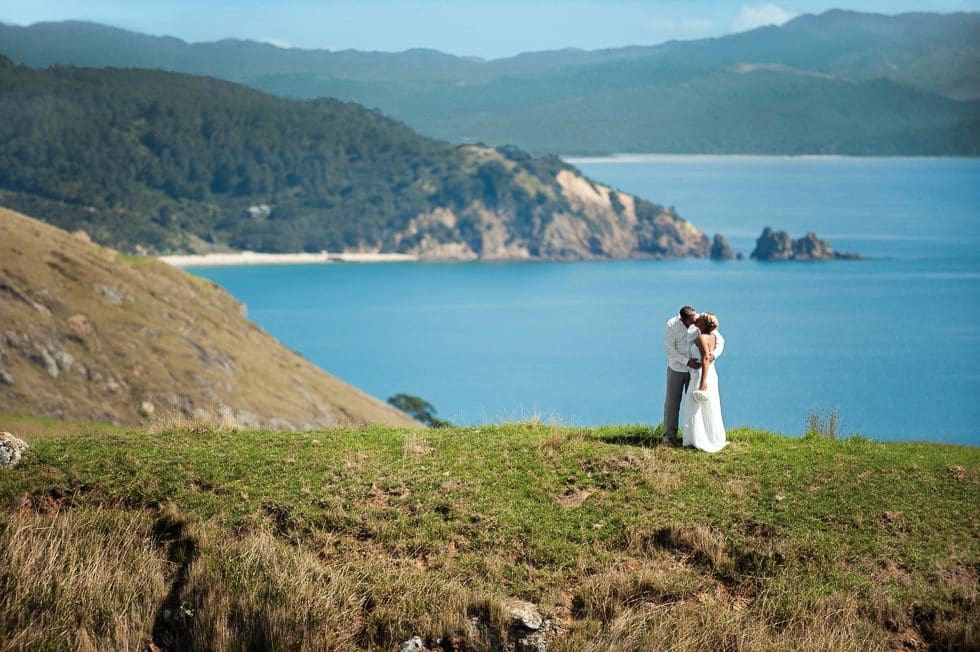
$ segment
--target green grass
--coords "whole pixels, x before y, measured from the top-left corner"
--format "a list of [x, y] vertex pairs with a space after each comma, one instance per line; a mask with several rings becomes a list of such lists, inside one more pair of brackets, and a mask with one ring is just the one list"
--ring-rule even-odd
[[123, 433], [130, 429], [123, 426], [90, 421], [58, 419], [31, 415], [0, 413], [0, 431], [16, 432], [21, 438], [30, 438], [49, 434], [58, 435], [64, 435], [82, 432], [97, 433]]
[[119, 260], [136, 265], [145, 265], [149, 262], [155, 260], [155, 258], [150, 256], [133, 254], [117, 251], [116, 254]]
[[[203, 557], [213, 540], [209, 578], [211, 589], [221, 586], [228, 547], [268, 536], [293, 554], [311, 554], [324, 574], [362, 559], [361, 573], [377, 573], [376, 565], [410, 570], [418, 586], [436, 582], [410, 605], [387, 613], [378, 604], [384, 574], [358, 587], [374, 616], [348, 623], [350, 639], [332, 639], [340, 647], [386, 647], [417, 633], [432, 639], [450, 635], [479, 601], [511, 596], [529, 600], [563, 626], [551, 634], [555, 648], [647, 646], [693, 628], [696, 638], [675, 640], [677, 648], [729, 644], [735, 648], [806, 646], [822, 639], [832, 647], [886, 647], [904, 642], [937, 646], [976, 644], [980, 449], [923, 443], [879, 443], [865, 439], [789, 438], [750, 429], [730, 432], [730, 446], [716, 456], [653, 445], [655, 433], [646, 427], [605, 427], [586, 431], [520, 423], [504, 426], [413, 431], [375, 428], [294, 433], [259, 431], [80, 432], [69, 436], [36, 436], [20, 467], [0, 474], [0, 501], [41, 514], [105, 509], [147, 515], [148, 523], [166, 513], [195, 529]], [[706, 600], [727, 617], [704, 626]], [[733, 624], [754, 629], [756, 638], [734, 638]], [[301, 646], [317, 640], [318, 625], [313, 618]], [[464, 592], [447, 599], [447, 586]]]

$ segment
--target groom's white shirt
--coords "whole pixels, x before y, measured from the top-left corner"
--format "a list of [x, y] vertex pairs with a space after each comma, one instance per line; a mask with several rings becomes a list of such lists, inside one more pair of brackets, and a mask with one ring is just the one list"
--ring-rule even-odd
[[[685, 327], [679, 316], [675, 316], [667, 321], [665, 331], [665, 349], [668, 359], [669, 368], [681, 373], [686, 373], [691, 370], [686, 364], [690, 358], [691, 346], [697, 338], [699, 331], [693, 324], [690, 328]], [[715, 331], [717, 341], [714, 353], [716, 359], [721, 356], [724, 348], [724, 339], [719, 331]]]

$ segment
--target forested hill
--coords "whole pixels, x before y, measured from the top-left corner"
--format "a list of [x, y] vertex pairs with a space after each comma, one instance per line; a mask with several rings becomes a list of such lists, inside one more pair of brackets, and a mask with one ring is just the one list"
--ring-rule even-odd
[[421, 137], [406, 126], [359, 106], [329, 99], [305, 101], [278, 98], [215, 79], [159, 71], [59, 67], [41, 71], [3, 60], [0, 70], [0, 203], [70, 229], [83, 228], [99, 242], [128, 250], [140, 246], [150, 251], [194, 251], [225, 247], [266, 251], [397, 251], [437, 258], [545, 258], [706, 256], [707, 237], [670, 210], [590, 182], [556, 158], [535, 159], [514, 148], [458, 147]]

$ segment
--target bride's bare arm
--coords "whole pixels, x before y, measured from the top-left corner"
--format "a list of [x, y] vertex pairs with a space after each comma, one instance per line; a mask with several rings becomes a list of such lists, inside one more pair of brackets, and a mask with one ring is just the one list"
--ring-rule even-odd
[[709, 368], [712, 366], [714, 357], [711, 353], [711, 341], [709, 335], [702, 334], [698, 336], [697, 343], [699, 349], [701, 353], [702, 365], [699, 389], [703, 391], [707, 390], [707, 377]]

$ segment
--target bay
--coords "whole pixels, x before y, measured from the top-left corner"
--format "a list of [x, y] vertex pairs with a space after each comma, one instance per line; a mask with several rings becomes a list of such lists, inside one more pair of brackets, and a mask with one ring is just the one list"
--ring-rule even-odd
[[713, 262], [696, 260], [557, 263], [468, 263], [344, 264], [194, 269], [195, 273], [218, 282], [249, 306], [249, 316], [292, 348], [330, 372], [383, 399], [401, 391], [427, 398], [450, 421], [473, 424], [539, 417], [569, 424], [654, 423], [661, 421], [665, 371], [663, 324], [684, 303], [717, 313], [728, 345], [718, 367], [726, 423], [801, 434], [809, 412], [839, 412], [843, 432], [881, 439], [915, 439], [980, 444], [980, 329], [980, 160], [645, 156], [571, 160], [591, 178], [676, 209], [706, 232], [726, 234], [735, 249], [748, 253], [764, 225], [788, 230], [795, 236], [812, 229], [840, 250], [862, 252], [869, 260], [810, 263]]

